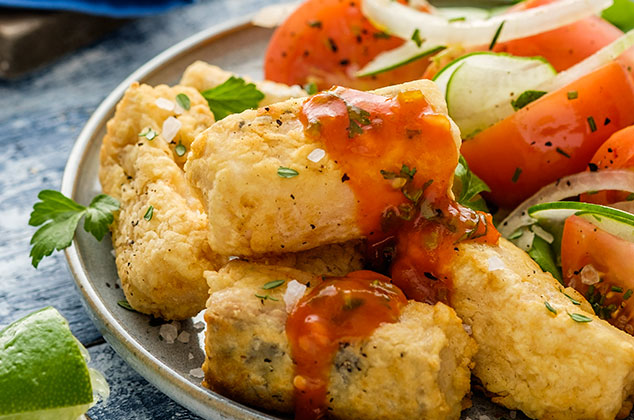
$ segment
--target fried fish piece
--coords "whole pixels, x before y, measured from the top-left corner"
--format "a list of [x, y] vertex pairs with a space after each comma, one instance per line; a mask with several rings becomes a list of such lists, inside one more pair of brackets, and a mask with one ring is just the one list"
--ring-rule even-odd
[[[342, 343], [334, 359], [330, 374], [328, 410], [336, 419], [458, 419], [464, 399], [470, 388], [469, 366], [476, 347], [452, 309], [442, 304], [432, 306], [410, 301], [404, 308], [397, 323], [381, 325], [370, 337], [356, 342]], [[264, 409], [280, 412], [292, 412], [294, 405], [294, 364], [285, 330], [288, 309], [284, 297], [287, 286], [292, 279], [314, 288], [321, 280], [317, 277], [294, 269], [233, 261], [216, 273], [208, 273], [210, 296], [205, 314], [207, 326], [205, 343], [206, 357], [203, 367], [205, 374], [204, 385], [232, 398]], [[262, 286], [271, 280], [285, 279], [285, 284], [274, 289], [262, 290]], [[277, 300], [257, 298], [265, 294]]]
[[296, 85], [290, 86], [280, 83], [265, 80], [263, 81], [253, 81], [249, 78], [244, 76], [238, 76], [233, 73], [224, 70], [216, 66], [200, 61], [196, 61], [189, 66], [185, 71], [180, 81], [180, 85], [189, 86], [194, 88], [201, 92], [218, 86], [228, 80], [231, 76], [242, 77], [246, 82], [255, 84], [258, 90], [264, 94], [264, 98], [260, 101], [259, 106], [264, 106], [294, 98], [298, 98], [308, 96], [305, 90]]
[[[198, 195], [188, 184], [179, 163], [183, 161], [175, 151], [176, 140], [188, 148], [194, 137], [212, 124], [214, 119], [204, 98], [193, 88], [179, 86], [171, 87], [162, 85], [155, 87], [133, 83], [117, 106], [115, 115], [108, 123], [100, 154], [99, 178], [104, 192], [119, 200], [122, 206], [111, 228], [118, 272], [128, 302], [138, 311], [167, 319], [184, 319], [194, 315], [204, 308], [208, 295], [208, 288], [203, 275], [204, 271], [218, 269], [226, 260], [211, 251], [206, 239], [207, 218]], [[190, 109], [178, 115], [164, 103], [175, 101], [176, 94], [185, 93], [191, 101]], [[167, 142], [163, 135], [164, 122], [169, 118], [175, 119], [181, 126], [173, 141]]]
[[[502, 238], [498, 247], [472, 243], [462, 243], [452, 266], [454, 289], [451, 304], [466, 325], [471, 325], [473, 339], [478, 343], [474, 373], [488, 391], [494, 394], [493, 401], [509, 408], [521, 410], [531, 418], [555, 420], [591, 419], [606, 420], [626, 417], [631, 410], [634, 392], [634, 337], [621, 331], [583, 309], [590, 307], [581, 296], [570, 290], [564, 289], [550, 274], [546, 273], [525, 253]], [[592, 321], [579, 323], [572, 318], [579, 314]]]
[[[196, 138], [185, 166], [188, 182], [202, 193], [207, 212], [215, 216], [210, 219], [208, 239], [213, 250], [221, 254], [247, 256], [267, 253], [296, 252], [331, 243], [336, 243], [362, 238], [357, 218], [357, 201], [344, 173], [337, 163], [327, 154], [316, 163], [308, 159], [308, 154], [324, 147], [318, 140], [307, 137], [298, 116], [303, 100], [294, 99], [288, 101], [226, 117]], [[377, 94], [392, 98], [402, 91], [420, 90], [435, 112], [447, 116], [447, 111], [443, 96], [432, 81], [422, 80], [377, 90]], [[280, 168], [296, 168], [299, 175], [288, 179], [277, 174]], [[458, 128], [451, 122], [451, 132], [458, 150], [460, 143]]]

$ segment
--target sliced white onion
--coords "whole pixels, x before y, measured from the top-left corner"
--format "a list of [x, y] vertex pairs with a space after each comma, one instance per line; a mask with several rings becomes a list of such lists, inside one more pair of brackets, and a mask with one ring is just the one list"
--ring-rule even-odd
[[531, 228], [531, 232], [532, 230], [535, 234], [535, 235], [539, 237], [545, 241], [549, 244], [552, 244], [554, 240], [554, 236], [550, 233], [545, 230], [538, 225], [532, 225]]
[[284, 301], [286, 305], [286, 309], [287, 313], [290, 313], [298, 302], [303, 296], [307, 288], [307, 286], [295, 280], [291, 280], [288, 284], [285, 292], [283, 296]]
[[170, 116], [164, 121], [162, 129], [162, 135], [165, 140], [169, 143], [173, 140], [180, 130], [182, 125], [180, 121], [174, 117]]
[[634, 30], [632, 30], [587, 58], [568, 69], [558, 74], [555, 78], [539, 87], [539, 90], [552, 91], [559, 89], [598, 69], [604, 65], [615, 59], [634, 45]]
[[507, 217], [499, 226], [499, 231], [504, 237], [508, 237], [521, 227], [533, 224], [536, 221], [530, 217], [527, 212], [528, 208], [540, 203], [560, 201], [563, 199], [579, 195], [591, 191], [614, 190], [630, 192], [634, 192], [634, 171], [628, 170], [604, 170], [595, 172], [584, 172], [564, 177], [557, 181], [542, 188], [534, 195], [526, 200], [510, 213]]
[[392, 0], [363, 0], [362, 5], [362, 12], [374, 25], [404, 39], [410, 39], [417, 29], [421, 39], [441, 45], [452, 44], [459, 44], [466, 47], [489, 45], [503, 23], [504, 25], [497, 40], [503, 42], [534, 35], [573, 23], [581, 19], [598, 13], [613, 4], [613, 0], [562, 0], [534, 8], [493, 17], [485, 20], [459, 21], [449, 22], [442, 17], [420, 12]]
[[528, 228], [529, 227], [523, 226], [525, 227], [520, 228], [521, 235], [512, 241], [516, 246], [523, 250], [527, 252], [531, 249], [534, 241], [535, 233]]
[[257, 12], [252, 19], [252, 25], [268, 28], [273, 28], [279, 26], [296, 10], [300, 3], [301, 2], [295, 2], [283, 3], [264, 7]]

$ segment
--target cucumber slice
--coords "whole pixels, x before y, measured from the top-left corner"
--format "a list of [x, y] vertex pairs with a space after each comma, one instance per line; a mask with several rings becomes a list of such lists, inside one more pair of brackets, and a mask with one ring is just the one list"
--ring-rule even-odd
[[609, 207], [588, 203], [573, 202], [559, 201], [561, 202], [544, 203], [533, 206], [528, 209], [528, 214], [548, 229], [561, 229], [566, 219], [572, 215], [576, 215], [585, 219], [599, 228], [605, 231], [630, 242], [634, 242], [634, 215], [630, 213]]
[[448, 78], [446, 86], [446, 99], [450, 116], [454, 120], [461, 130], [463, 138], [467, 138], [513, 114], [515, 110], [511, 103], [526, 91], [534, 89], [552, 79], [556, 76], [556, 71], [546, 60], [540, 57], [517, 57], [502, 53], [485, 53], [487, 54], [472, 55], [454, 63], [454, 70], [449, 69], [439, 76], [444, 80]]
[[362, 69], [357, 72], [355, 76], [360, 77], [376, 75], [405, 65], [417, 60], [437, 53], [445, 49], [445, 46], [429, 43], [424, 43], [419, 47], [413, 42], [407, 42], [400, 47], [380, 54], [376, 57]]

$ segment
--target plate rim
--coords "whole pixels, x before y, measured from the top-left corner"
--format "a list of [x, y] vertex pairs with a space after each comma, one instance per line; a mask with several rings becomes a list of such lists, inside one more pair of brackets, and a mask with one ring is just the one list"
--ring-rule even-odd
[[[267, 420], [280, 419], [237, 402], [229, 398], [194, 384], [153, 355], [125, 330], [107, 308], [93, 286], [81, 257], [76, 236], [70, 246], [64, 250], [65, 259], [89, 316], [99, 331], [119, 356], [130, 366], [150, 383], [176, 402], [201, 417], [214, 420], [225, 418]], [[94, 133], [111, 118], [117, 104], [133, 81], [143, 82], [166, 65], [205, 43], [211, 42], [231, 35], [237, 32], [255, 27], [251, 22], [253, 14], [249, 14], [203, 30], [192, 35], [165, 50], [152, 58], [124, 79], [99, 105], [82, 129], [74, 143], [65, 166], [60, 190], [62, 194], [72, 198], [76, 196], [79, 178], [86, 156], [94, 139]]]

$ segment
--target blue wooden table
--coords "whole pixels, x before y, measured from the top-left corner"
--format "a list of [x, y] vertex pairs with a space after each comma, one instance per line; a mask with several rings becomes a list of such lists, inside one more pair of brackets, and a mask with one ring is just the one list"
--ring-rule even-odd
[[29, 240], [35, 229], [28, 225], [29, 214], [39, 191], [43, 189], [59, 189], [65, 164], [72, 146], [82, 127], [99, 104], [124, 78], [148, 60], [168, 47], [201, 30], [253, 12], [264, 5], [280, 0], [203, 0], [198, 3], [160, 15], [131, 21], [97, 43], [68, 55], [43, 69], [17, 80], [0, 82], [0, 328], [37, 309], [50, 305], [54, 306], [69, 320], [72, 331], [89, 350], [92, 357], [91, 365], [104, 373], [111, 387], [111, 396], [106, 405], [100, 404], [90, 410], [88, 415], [93, 419], [195, 419], [199, 418], [169, 399], [124, 363], [104, 340], [88, 318], [62, 254], [58, 253], [45, 259], [37, 271], [31, 266], [29, 256]]

